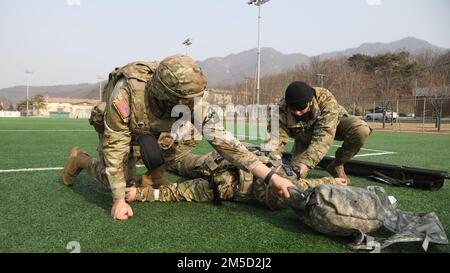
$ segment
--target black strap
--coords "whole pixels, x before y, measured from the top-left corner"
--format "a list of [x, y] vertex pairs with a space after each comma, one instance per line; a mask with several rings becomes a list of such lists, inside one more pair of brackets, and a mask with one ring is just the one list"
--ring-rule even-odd
[[296, 174], [298, 180], [299, 179], [301, 178], [301, 169], [299, 167], [295, 166], [293, 166], [292, 169], [295, 174]]
[[271, 178], [272, 180], [273, 175], [277, 174], [272, 170], [267, 174], [267, 175], [264, 180], [264, 183], [267, 185], [269, 185]]
[[220, 193], [218, 188], [218, 184], [215, 179], [214, 175], [211, 175], [210, 178], [209, 184], [209, 188], [212, 189], [213, 193], [213, 198], [212, 203], [216, 206], [220, 206], [222, 205], [222, 201], [220, 197]]
[[294, 172], [293, 174], [293, 170], [291, 166], [286, 164], [283, 164], [282, 166], [287, 176], [293, 176]]
[[408, 180], [406, 178], [400, 179], [396, 179], [377, 171], [374, 171], [374, 175], [372, 177], [374, 180], [391, 185], [396, 186], [412, 187], [414, 185], [414, 181], [412, 179]]

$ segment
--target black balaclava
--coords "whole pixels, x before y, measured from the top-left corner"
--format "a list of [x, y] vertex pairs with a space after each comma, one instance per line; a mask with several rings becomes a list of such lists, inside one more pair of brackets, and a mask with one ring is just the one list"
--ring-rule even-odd
[[299, 81], [291, 83], [286, 91], [285, 98], [286, 103], [289, 108], [293, 110], [297, 110], [301, 111], [305, 109], [312, 100], [314, 96], [314, 89], [310, 86], [304, 82]]

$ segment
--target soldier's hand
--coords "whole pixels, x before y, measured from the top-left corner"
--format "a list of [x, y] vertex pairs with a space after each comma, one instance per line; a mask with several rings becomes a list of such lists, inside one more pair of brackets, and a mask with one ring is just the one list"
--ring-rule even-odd
[[348, 183], [346, 179], [342, 178], [335, 178], [337, 184], [340, 185], [344, 186], [348, 186]]
[[135, 187], [129, 187], [125, 189], [126, 196], [125, 200], [130, 203], [134, 201], [135, 201], [137, 192], [137, 188]]
[[296, 188], [296, 186], [289, 180], [278, 175], [274, 175], [271, 180], [271, 184], [278, 190], [279, 195], [287, 199], [290, 198], [289, 188]]
[[131, 217], [133, 216], [133, 212], [129, 204], [125, 202], [125, 199], [115, 199], [114, 202], [111, 212], [111, 216], [112, 216], [114, 220], [127, 220]]
[[305, 179], [308, 175], [309, 169], [309, 167], [304, 164], [300, 164], [298, 167], [300, 168], [301, 172], [301, 178]]

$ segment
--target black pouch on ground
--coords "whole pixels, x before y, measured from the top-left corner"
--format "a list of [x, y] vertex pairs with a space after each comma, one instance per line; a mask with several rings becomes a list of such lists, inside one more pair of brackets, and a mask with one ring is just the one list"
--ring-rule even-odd
[[[450, 175], [447, 171], [443, 171], [426, 169], [403, 166], [365, 161], [353, 160], [345, 164], [345, 172], [348, 174], [372, 179], [372, 180], [393, 186], [407, 187], [425, 190], [437, 191], [442, 188], [446, 179], [450, 179]], [[324, 169], [335, 160], [331, 157], [326, 157], [317, 165]], [[292, 160], [292, 153], [283, 153], [283, 162], [286, 164], [291, 164]]]

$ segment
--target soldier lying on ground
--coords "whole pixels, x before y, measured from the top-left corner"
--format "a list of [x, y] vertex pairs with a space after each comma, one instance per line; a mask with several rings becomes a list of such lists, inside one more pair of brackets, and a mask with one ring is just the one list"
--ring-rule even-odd
[[[213, 201], [217, 204], [222, 200], [227, 201], [250, 202], [258, 202], [272, 209], [279, 209], [287, 207], [285, 199], [280, 197], [278, 190], [267, 180], [255, 177], [250, 173], [236, 167], [224, 159], [216, 152], [212, 152], [204, 155], [199, 155], [190, 153], [178, 161], [171, 164], [167, 169], [177, 174], [184, 177], [194, 178], [195, 179], [180, 183], [172, 183], [161, 185], [154, 185], [151, 176], [144, 175], [138, 187], [128, 187], [126, 190], [127, 194], [126, 199], [128, 202], [137, 201], [151, 201], [170, 202], [187, 201], [204, 202]], [[291, 170], [289, 165], [284, 165], [281, 160], [274, 157], [271, 158], [268, 153], [264, 153], [257, 151], [253, 151], [260, 161], [267, 165], [277, 174], [290, 180], [297, 187], [303, 191], [321, 184], [331, 184], [346, 185], [346, 179], [329, 177], [318, 179], [303, 179], [297, 176], [295, 172]]]
[[[126, 189], [128, 202], [136, 201], [163, 202], [191, 201], [202, 202], [212, 201], [219, 205], [221, 200], [231, 200], [239, 202], [258, 202], [274, 210], [282, 209], [290, 206], [298, 215], [302, 223], [321, 233], [334, 236], [352, 237], [353, 242], [350, 246], [354, 249], [364, 249], [378, 252], [382, 249], [396, 243], [415, 242], [421, 242], [426, 251], [429, 243], [448, 244], [446, 233], [436, 214], [432, 213], [425, 214], [421, 213], [404, 212], [396, 208], [396, 199], [389, 196], [382, 187], [369, 187], [365, 189], [354, 187], [344, 187], [346, 180], [342, 178], [302, 179], [299, 174], [286, 160], [285, 164], [270, 153], [264, 153], [249, 147], [261, 161], [281, 175], [292, 181], [298, 187], [289, 189], [291, 195], [289, 199], [281, 198], [266, 180], [257, 179], [249, 173], [235, 167], [225, 160], [216, 151], [203, 155], [189, 154], [168, 169], [178, 174], [196, 179], [182, 183], [177, 183], [162, 185], [153, 184], [151, 176], [143, 175], [140, 187], [130, 187]], [[369, 236], [383, 227], [394, 234], [387, 238], [376, 238]], [[143, 147], [143, 159], [155, 157], [155, 149], [147, 149]], [[149, 160], [143, 160], [147, 167]]]
[[[192, 136], [200, 134], [226, 159], [235, 166], [262, 179], [266, 178], [271, 170], [263, 164], [223, 127], [216, 114], [202, 98], [205, 94], [207, 82], [198, 63], [188, 56], [176, 55], [167, 58], [160, 62], [136, 62], [114, 70], [109, 76], [109, 80], [103, 91], [103, 104], [98, 105], [93, 111], [90, 121], [98, 133], [99, 139], [98, 149], [100, 160], [95, 160], [78, 147], [72, 148], [62, 174], [63, 183], [68, 186], [72, 185], [78, 175], [83, 169], [96, 180], [111, 188], [114, 202], [110, 215], [115, 219], [126, 220], [134, 214], [132, 210], [125, 200], [125, 187], [135, 184], [136, 163], [140, 158], [140, 152], [137, 140], [141, 135], [150, 134], [156, 137], [163, 150], [164, 160], [169, 163], [177, 160], [190, 152], [199, 143]], [[270, 175], [270, 181], [285, 197], [289, 196], [288, 187], [295, 187], [290, 181], [278, 175]], [[183, 118], [188, 114], [193, 118], [180, 123], [178, 116], [173, 118], [172, 112], [177, 105], [183, 105], [190, 113], [183, 113]], [[164, 183], [164, 165], [150, 169], [150, 173], [157, 183]], [[173, 126], [177, 126], [174, 138]]]

